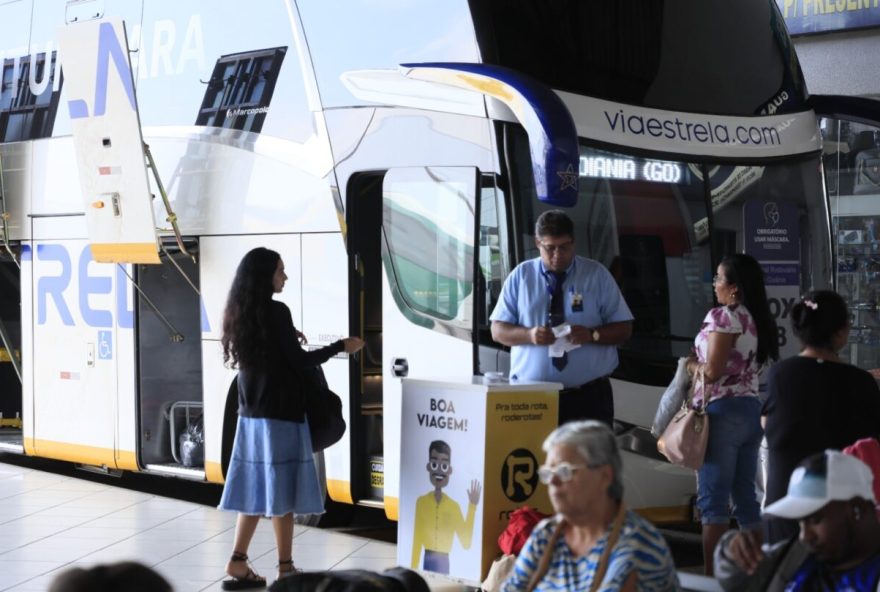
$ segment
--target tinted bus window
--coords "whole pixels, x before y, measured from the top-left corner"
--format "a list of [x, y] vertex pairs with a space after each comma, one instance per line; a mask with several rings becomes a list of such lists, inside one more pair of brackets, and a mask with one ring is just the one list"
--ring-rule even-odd
[[764, 0], [708, 0], [685, 3], [650, 0], [621, 0], [613, 2], [581, 2], [566, 0], [470, 0], [483, 60], [527, 73], [556, 89], [622, 102], [670, 110], [737, 115], [802, 110], [806, 95], [800, 68], [786, 37], [784, 25], [775, 3]]
[[51, 136], [59, 99], [61, 80], [55, 85], [55, 75], [61, 76], [60, 67], [56, 69], [57, 51], [8, 59], [0, 63], [0, 142], [22, 141], [43, 138]]
[[[800, 350], [791, 332], [789, 310], [806, 289], [830, 287], [831, 281], [827, 211], [821, 189], [817, 156], [769, 165], [728, 165], [676, 161], [598, 149], [581, 144], [579, 198], [576, 206], [566, 211], [575, 222], [577, 253], [608, 266], [635, 317], [632, 338], [620, 347], [621, 362], [616, 375], [630, 381], [661, 386], [669, 383], [676, 358], [688, 355], [706, 312], [715, 305], [711, 280], [718, 261], [726, 254], [746, 252], [757, 257], [764, 270], [771, 310], [780, 328], [778, 336], [781, 356], [794, 355]], [[540, 255], [534, 245], [533, 229], [536, 218], [550, 207], [535, 199], [531, 177], [515, 178], [515, 200], [522, 202], [515, 223], [520, 261]], [[525, 135], [511, 130], [508, 149], [521, 164], [529, 164]]]

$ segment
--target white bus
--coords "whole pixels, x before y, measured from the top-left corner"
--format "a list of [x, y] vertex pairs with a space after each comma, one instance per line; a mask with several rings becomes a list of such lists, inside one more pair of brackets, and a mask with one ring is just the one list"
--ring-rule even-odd
[[[234, 422], [233, 371], [223, 366], [219, 342], [224, 302], [236, 265], [247, 250], [263, 245], [281, 252], [290, 280], [282, 295], [312, 347], [349, 334], [363, 336], [367, 345], [358, 359], [338, 356], [324, 365], [331, 386], [342, 397], [349, 428], [343, 439], [325, 452], [326, 484], [333, 501], [383, 506], [390, 519], [397, 516], [401, 376], [458, 376], [508, 370], [508, 352], [491, 340], [488, 319], [506, 275], [521, 260], [536, 256], [532, 234], [536, 217], [547, 208], [565, 206], [576, 223], [577, 251], [611, 267], [636, 318], [633, 338], [620, 348], [621, 363], [613, 378], [617, 434], [625, 454], [627, 502], [657, 522], [688, 520], [695, 478], [659, 458], [648, 430], [658, 399], [712, 303], [711, 276], [721, 255], [734, 251], [756, 252], [766, 267], [784, 344], [792, 351], [784, 320], [791, 302], [804, 288], [832, 286], [833, 266], [829, 211], [821, 166], [822, 139], [797, 61], [775, 4], [766, 0], [578, 3], [553, 0], [346, 0], [265, 0], [245, 4], [213, 0], [15, 0], [0, 2], [0, 150], [3, 221], [0, 269], [0, 450], [105, 468], [220, 482]], [[161, 231], [160, 265], [94, 262], [71, 129], [78, 112], [60, 64], [57, 30], [113, 17], [124, 20], [142, 132], [166, 188], [183, 241]], [[826, 96], [822, 111], [868, 123], [874, 116], [869, 102], [839, 103]], [[204, 462], [186, 462], [178, 441], [185, 428], [200, 425], [204, 436]], [[104, 85], [123, 84], [112, 59]], [[167, 213], [156, 198], [154, 218], [164, 220]]]

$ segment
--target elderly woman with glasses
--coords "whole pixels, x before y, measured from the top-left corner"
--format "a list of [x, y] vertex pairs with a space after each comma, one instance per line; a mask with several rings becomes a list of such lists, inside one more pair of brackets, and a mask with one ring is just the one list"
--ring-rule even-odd
[[538, 473], [541, 481], [548, 485], [550, 498], [556, 514], [536, 526], [518, 558], [512, 574], [502, 587], [503, 592], [562, 590], [600, 591], [662, 591], [679, 590], [673, 563], [668, 547], [659, 533], [648, 521], [624, 507], [621, 458], [613, 433], [601, 422], [590, 420], [564, 424], [549, 435], [542, 446], [548, 457]]

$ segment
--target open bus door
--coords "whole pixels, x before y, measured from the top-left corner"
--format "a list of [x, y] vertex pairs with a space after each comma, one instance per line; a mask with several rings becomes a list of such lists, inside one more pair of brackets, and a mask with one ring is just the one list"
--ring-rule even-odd
[[810, 104], [819, 117], [823, 140], [822, 159], [831, 217], [835, 289], [844, 297], [851, 310], [851, 329], [849, 343], [842, 355], [852, 363], [880, 377], [880, 102], [859, 97], [817, 95], [810, 98]]
[[[397, 520], [400, 469], [395, 461], [400, 455], [400, 415], [403, 377], [432, 377], [471, 376], [474, 372], [474, 282], [477, 218], [476, 211], [479, 171], [472, 167], [416, 167], [391, 169], [384, 173], [361, 175], [349, 187], [349, 243], [355, 282], [361, 288], [353, 291], [355, 315], [359, 319], [366, 345], [361, 355], [359, 422], [365, 427], [352, 444], [353, 462], [370, 468], [371, 477], [383, 472], [374, 466], [386, 459], [382, 481], [353, 483], [357, 498], [383, 502], [387, 516]], [[366, 474], [365, 470], [355, 470], [354, 475]]]

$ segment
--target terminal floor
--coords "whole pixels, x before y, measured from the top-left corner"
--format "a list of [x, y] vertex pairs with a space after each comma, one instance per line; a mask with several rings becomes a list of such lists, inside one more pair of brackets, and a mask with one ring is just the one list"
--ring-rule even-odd
[[[220, 582], [225, 578], [224, 568], [232, 546], [235, 515], [201, 505], [13, 465], [0, 463], [0, 590], [45, 592], [56, 575], [73, 566], [86, 567], [101, 563], [132, 560], [151, 566], [169, 580], [176, 592], [221, 590]], [[306, 571], [361, 568], [379, 571], [395, 565], [396, 545], [321, 529], [296, 526], [294, 541], [294, 561]], [[271, 525], [268, 520], [260, 522], [249, 552], [256, 571], [272, 582], [276, 573], [276, 554]], [[457, 591], [465, 587], [437, 579], [429, 579], [432, 590]]]
[[[54, 578], [65, 569], [126, 560], [139, 561], [154, 568], [170, 582], [176, 592], [219, 591], [233, 540], [235, 515], [203, 505], [0, 462], [0, 591], [45, 592]], [[298, 567], [307, 570], [365, 569], [379, 571], [395, 565], [396, 545], [317, 528], [296, 526], [292, 555]], [[272, 582], [276, 572], [275, 544], [270, 521], [261, 521], [249, 551], [255, 570]], [[685, 590], [711, 591], [720, 589], [715, 582], [682, 571], [679, 576]], [[472, 589], [436, 576], [425, 575], [433, 592], [459, 592]]]

